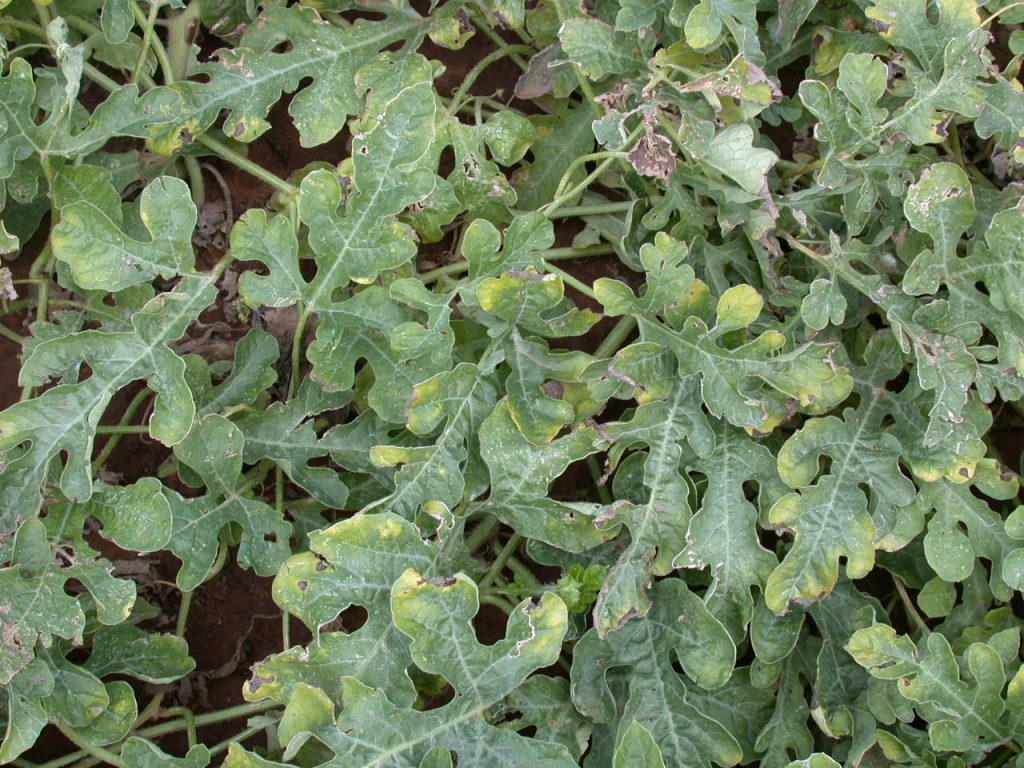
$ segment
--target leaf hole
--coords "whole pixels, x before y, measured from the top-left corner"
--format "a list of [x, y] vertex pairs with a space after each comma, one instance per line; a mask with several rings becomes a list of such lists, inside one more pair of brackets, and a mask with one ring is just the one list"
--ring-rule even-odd
[[482, 604], [478, 612], [472, 621], [477, 640], [482, 644], [490, 646], [505, 638], [508, 616], [499, 608], [489, 604]]

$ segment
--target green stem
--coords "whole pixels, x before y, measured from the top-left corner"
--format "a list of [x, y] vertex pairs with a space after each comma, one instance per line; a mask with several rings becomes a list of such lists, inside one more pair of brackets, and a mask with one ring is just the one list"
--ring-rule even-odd
[[104, 748], [90, 744], [80, 737], [75, 730], [59, 722], [55, 722], [56, 726], [61, 733], [70, 741], [82, 750], [96, 758], [118, 768], [126, 768], [125, 763], [121, 760], [120, 756]]
[[299, 317], [292, 342], [291, 359], [291, 376], [288, 388], [288, 400], [292, 399], [297, 391], [301, 374], [302, 350], [302, 344], [308, 323], [312, 313], [310, 307], [305, 307]]
[[[204, 581], [208, 581], [220, 573], [226, 563], [230, 547], [226, 539], [222, 536], [219, 542], [218, 554]], [[238, 492], [241, 493], [257, 484], [255, 481], [250, 484], [247, 484]]]
[[[245, 704], [223, 709], [216, 712], [198, 715], [194, 716], [194, 724], [198, 728], [227, 721], [239, 719], [264, 712], [282, 706], [277, 702], [269, 699], [258, 702]], [[139, 730], [135, 735], [144, 738], [150, 739], [184, 730], [187, 726], [183, 720], [164, 723]]]
[[606, 484], [601, 482], [604, 473], [601, 469], [595, 457], [592, 455], [587, 457], [587, 464], [600, 500], [604, 505], [611, 505], [614, 500]]
[[544, 584], [533, 574], [531, 570], [513, 555], [508, 558], [506, 565], [520, 582], [527, 584], [531, 589], [538, 593], [544, 589]]
[[506, 45], [488, 54], [482, 59], [469, 71], [452, 97], [447, 112], [449, 117], [456, 113], [464, 98], [475, 81], [487, 68], [497, 61], [520, 52], [533, 52], [532, 47], [525, 45]]
[[205, 202], [205, 185], [199, 161], [196, 157], [189, 155], [183, 155], [182, 159], [189, 177], [189, 182], [192, 200], [197, 208], [201, 208]]
[[23, 346], [26, 339], [5, 325], [0, 324], [0, 337], [5, 338], [19, 346]]
[[41, 24], [44, 29], [48, 26], [52, 19], [47, 5], [41, 3], [33, 2], [34, 5]]
[[499, 596], [492, 593], [485, 593], [481, 592], [479, 595], [479, 600], [481, 604], [488, 604], [498, 608], [508, 615], [514, 611], [515, 607], [513, 603]]
[[96, 434], [101, 435], [115, 435], [138, 434], [149, 434], [150, 428], [145, 425], [113, 425], [111, 426], [101, 425], [96, 428]]
[[195, 715], [189, 708], [182, 706], [176, 706], [162, 710], [167, 717], [180, 716], [184, 720], [188, 746], [190, 748], [194, 746], [198, 743]]
[[592, 288], [561, 268], [548, 264], [546, 267], [546, 271], [558, 276], [562, 279], [563, 283], [574, 288], [585, 296], [597, 301], [597, 297]]
[[[49, 298], [48, 304], [52, 307], [66, 307], [93, 314], [99, 317], [115, 321], [124, 319], [114, 312], [104, 308], [89, 305], [79, 301]], [[3, 314], [9, 314], [21, 311], [36, 306], [36, 300], [20, 299], [19, 300], [5, 303]], [[17, 283], [29, 283], [40, 285], [47, 281], [43, 278], [13, 281]]]
[[232, 743], [240, 742], [264, 730], [268, 727], [265, 723], [260, 725], [250, 726], [230, 738], [223, 741], [210, 748], [210, 754], [213, 756], [225, 751], [229, 748]]
[[514, 533], [506, 542], [488, 571], [479, 583], [478, 588], [481, 592], [487, 589], [500, 573], [504, 567], [509, 558], [515, 554], [515, 551], [523, 539], [522, 534]]
[[172, 85], [175, 81], [174, 69], [168, 56], [164, 46], [158, 35], [152, 34], [152, 30], [151, 26], [147, 27], [147, 18], [142, 12], [135, 0], [129, 0], [129, 6], [136, 21], [143, 30], [150, 29], [151, 46], [155, 54], [163, 76], [166, 85]]
[[159, 12], [160, 4], [156, 2], [152, 2], [149, 11], [149, 15], [143, 27], [143, 38], [139, 57], [136, 65], [132, 73], [130, 82], [137, 85], [143, 72], [154, 34], [154, 28]]
[[897, 591], [905, 613], [908, 619], [926, 636], [930, 634], [931, 630], [918, 612], [901, 579], [897, 576], [893, 576], [893, 581]]
[[[480, 22], [476, 27], [481, 31], [496, 45], [501, 49], [519, 47], [508, 43], [489, 25], [485, 19]], [[508, 54], [510, 59], [520, 67], [524, 72], [528, 67], [528, 62], [518, 55], [518, 51]], [[529, 52], [535, 52], [532, 48], [526, 46]]]
[[286, 610], [282, 610], [282, 649], [287, 650], [291, 647], [290, 639], [290, 622], [291, 614]]
[[179, 637], [184, 638], [187, 626], [187, 620], [194, 593], [193, 591], [182, 591], [181, 596], [179, 609], [176, 621], [175, 634]]
[[[538, 251], [537, 255], [548, 261], [562, 260], [614, 254], [615, 250], [611, 244], [599, 244], [581, 248], [556, 248]], [[465, 261], [459, 261], [418, 275], [419, 279], [425, 283], [432, 282], [443, 277], [462, 273], [468, 271], [469, 263]]]
[[202, 134], [196, 138], [196, 142], [211, 150], [221, 158], [288, 196], [295, 196], [299, 195], [299, 189], [263, 168], [218, 140], [211, 137], [207, 134]]
[[182, 80], [187, 77], [188, 57], [190, 43], [188, 32], [191, 24], [200, 18], [200, 3], [196, 1], [189, 4], [185, 10], [170, 19], [167, 24], [168, 34], [168, 40], [167, 51], [171, 69], [175, 80]]
[[[95, 473], [104, 465], [118, 445], [124, 433], [110, 432], [111, 435], [92, 464], [93, 473]], [[119, 422], [119, 426], [127, 426], [147, 398], [154, 393], [146, 386], [136, 395], [126, 408]], [[148, 433], [148, 427], [144, 430]]]
[[[48, 319], [50, 282], [48, 275], [53, 259], [51, 244], [47, 242], [31, 265], [29, 272], [29, 278], [36, 279], [48, 274], [39, 284], [36, 302], [36, 321], [42, 322]], [[52, 171], [47, 162], [43, 161], [42, 167], [47, 177], [49, 189], [53, 190], [53, 182]], [[32, 399], [34, 393], [34, 388], [30, 386], [24, 386], [21, 391], [20, 400]], [[55, 208], [51, 206], [51, 230], [58, 220], [58, 214]]]
[[10, 18], [2, 18], [0, 21], [0, 28], [8, 28], [24, 32], [44, 38], [46, 37], [46, 33], [45, 28], [33, 23]]
[[465, 539], [465, 547], [467, 552], [472, 553], [478, 549], [484, 544], [491, 539], [500, 526], [500, 521], [492, 515], [487, 514], [476, 526]]
[[160, 709], [166, 693], [160, 692], [153, 696], [149, 703], [138, 715], [133, 725], [132, 730], [134, 731], [141, 727], [142, 725], [160, 714]]
[[[598, 178], [611, 163], [626, 157], [626, 152], [643, 132], [644, 128], [642, 125], [635, 128], [618, 150], [608, 150], [578, 157], [569, 166], [559, 183], [554, 200], [541, 209], [545, 216], [558, 209], [567, 201], [579, 194]], [[582, 181], [571, 189], [563, 193], [562, 191], [577, 169], [584, 163], [602, 158], [601, 163]]]
[[619, 321], [595, 350], [594, 356], [600, 358], [611, 357], [624, 343], [637, 326], [637, 322], [635, 316], [624, 316]]
[[636, 204], [636, 200], [627, 200], [629, 201], [613, 202], [600, 204], [573, 206], [553, 210], [547, 214], [547, 219], [555, 219], [626, 212]]

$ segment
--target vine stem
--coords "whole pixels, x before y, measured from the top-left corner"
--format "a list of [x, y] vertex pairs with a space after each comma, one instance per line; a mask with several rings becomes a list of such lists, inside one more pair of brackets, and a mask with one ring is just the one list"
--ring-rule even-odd
[[180, 716], [184, 720], [188, 746], [190, 748], [196, 745], [198, 741], [195, 715], [189, 708], [182, 706], [176, 706], [163, 710], [163, 713], [169, 716]]
[[555, 219], [617, 213], [627, 211], [635, 204], [635, 200], [624, 201], [599, 204], [572, 206], [553, 210], [547, 214], [547, 219]]
[[181, 596], [178, 614], [176, 620], [175, 634], [179, 637], [184, 638], [185, 633], [187, 626], [187, 621], [190, 608], [194, 593], [193, 591], [182, 591]]
[[466, 551], [473, 553], [493, 536], [500, 526], [500, 521], [492, 515], [487, 515], [473, 530], [465, 539], [465, 543]]
[[[143, 30], [144, 34], [148, 33], [152, 49], [155, 54], [166, 84], [171, 86], [175, 81], [175, 75], [173, 67], [163, 44], [158, 35], [153, 34], [153, 25], [157, 19], [148, 20], [134, 0], [129, 0], [129, 6], [136, 21]], [[154, 10], [159, 8], [159, 4], [155, 3], [151, 6], [151, 16]]]
[[509, 558], [513, 556], [517, 548], [523, 539], [522, 534], [514, 533], [506, 542], [489, 569], [478, 585], [478, 589], [482, 591], [489, 587], [505, 566]]
[[[211, 713], [196, 715], [193, 720], [197, 728], [259, 714], [271, 709], [281, 707], [280, 703], [272, 700], [268, 699], [257, 702], [244, 704], [224, 709]], [[139, 730], [135, 735], [150, 739], [183, 730], [186, 728], [184, 721], [179, 720], [173, 722], [163, 723]]]
[[449, 117], [455, 114], [472, 85], [485, 70], [495, 62], [520, 52], [534, 52], [530, 46], [518, 44], [516, 45], [506, 45], [494, 51], [483, 58], [469, 71], [452, 97], [447, 112]]
[[299, 316], [292, 341], [291, 360], [291, 374], [288, 386], [288, 399], [291, 400], [295, 395], [298, 389], [301, 372], [302, 344], [308, 322], [313, 312], [307, 305]]
[[298, 188], [263, 168], [218, 140], [205, 133], [196, 138], [196, 142], [215, 152], [218, 156], [288, 196], [297, 196], [299, 192]]
[[[477, 25], [477, 29], [481, 30], [491, 41], [501, 49], [509, 48], [513, 46], [500, 37], [496, 31], [484, 21]], [[509, 53], [509, 58], [520, 67], [524, 72], [528, 67], [528, 62], [521, 57], [517, 52]], [[528, 47], [529, 51], [532, 53], [533, 49]]]
[[931, 631], [927, 624], [918, 612], [901, 579], [897, 576], [893, 576], [893, 581], [906, 615], [925, 636], [929, 635]]
[[115, 435], [138, 434], [149, 434], [149, 427], [144, 425], [101, 425], [96, 428], [96, 434], [101, 435]]
[[594, 356], [598, 358], [610, 357], [618, 350], [629, 336], [636, 329], [637, 323], [635, 316], [630, 315], [622, 317], [617, 324], [601, 343], [594, 352]]
[[592, 288], [561, 268], [549, 264], [545, 266], [548, 272], [556, 275], [561, 278], [564, 284], [570, 286], [591, 299], [597, 301], [597, 297]]
[[[80, 302], [71, 300], [55, 299], [49, 299], [49, 305], [55, 307], [66, 307], [89, 313], [110, 320], [118, 321], [122, 319], [116, 313]], [[35, 301], [26, 299], [7, 303], [2, 314], [10, 314], [35, 306]], [[32, 283], [40, 286], [47, 281], [43, 279], [30, 279], [23, 281], [14, 281]]]
[[59, 722], [54, 723], [58, 730], [70, 741], [85, 752], [117, 768], [127, 768], [126, 764], [122, 761], [119, 755], [104, 748], [90, 744], [80, 737], [78, 733], [72, 728], [70, 728]]
[[515, 607], [511, 602], [497, 595], [490, 593], [480, 593], [479, 598], [480, 604], [488, 604], [499, 608], [507, 615], [511, 614]]
[[233, 742], [240, 742], [247, 738], [263, 731], [269, 726], [265, 723], [257, 725], [250, 726], [230, 738], [219, 743], [209, 749], [210, 755], [213, 756], [227, 750]]
[[540, 591], [544, 588], [544, 584], [537, 578], [529, 568], [518, 559], [515, 555], [511, 555], [508, 559], [506, 564], [516, 577], [527, 584], [536, 591]]
[[[143, 403], [154, 392], [148, 387], [144, 387], [128, 404], [119, 422], [119, 427], [125, 427], [134, 417], [136, 413]], [[118, 445], [123, 433], [109, 432], [111, 436], [104, 445], [94, 461], [92, 467], [94, 474], [104, 465]], [[148, 433], [148, 427], [144, 431]]]
[[0, 324], [0, 335], [19, 346], [23, 346], [26, 339], [13, 330], [2, 324]]
[[[143, 27], [143, 37], [139, 57], [130, 79], [131, 84], [138, 84], [140, 78], [142, 74], [151, 45], [154, 34], [154, 27], [158, 16], [160, 4], [153, 1], [149, 10], [149, 15]], [[137, 5], [133, 6], [137, 9]]]
[[[549, 218], [549, 213], [558, 210], [566, 201], [571, 199], [584, 190], [613, 162], [626, 158], [626, 152], [639, 137], [644, 130], [644, 126], [640, 125], [632, 131], [620, 147], [616, 150], [608, 150], [590, 154], [575, 158], [563, 175], [556, 190], [555, 199], [541, 209], [545, 216]], [[599, 159], [603, 161], [585, 179], [571, 189], [565, 192], [563, 190], [578, 167], [585, 163]]]
[[[580, 248], [556, 248], [536, 252], [546, 261], [582, 258], [591, 256], [606, 255], [615, 253], [614, 247], [608, 243]], [[467, 271], [469, 267], [469, 262], [463, 260], [419, 274], [419, 279], [425, 283], [432, 282], [442, 277], [461, 273]]]
[[606, 505], [611, 505], [614, 501], [606, 483], [601, 482], [604, 473], [602, 471], [595, 456], [592, 455], [587, 457], [587, 464], [596, 488], [600, 501]]

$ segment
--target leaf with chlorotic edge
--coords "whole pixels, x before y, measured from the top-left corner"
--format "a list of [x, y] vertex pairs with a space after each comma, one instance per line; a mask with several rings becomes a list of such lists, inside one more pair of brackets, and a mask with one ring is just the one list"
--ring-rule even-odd
[[377, 445], [370, 450], [371, 460], [379, 466], [401, 466], [395, 477], [395, 491], [371, 505], [409, 517], [428, 501], [441, 501], [452, 507], [461, 502], [465, 486], [463, 468], [470, 454], [469, 447], [475, 444], [477, 430], [485, 417], [494, 407], [496, 389], [492, 378], [471, 363], [462, 363], [449, 372], [436, 375], [416, 386], [405, 410], [407, 427], [416, 435], [433, 437], [432, 445], [409, 447], [394, 445]]
[[[50, 379], [88, 364], [93, 374], [82, 382], [58, 384], [34, 398], [20, 402], [0, 414], [0, 451], [8, 451], [26, 442], [31, 444], [26, 452], [9, 454], [0, 483], [0, 502], [5, 511], [0, 528], [9, 531], [16, 523], [16, 515], [32, 515], [41, 505], [40, 484], [52, 459], [63, 451], [68, 455], [60, 479], [61, 490], [69, 500], [87, 500], [92, 493], [90, 461], [96, 428], [114, 394], [137, 379], [146, 379], [157, 393], [149, 434], [167, 446], [180, 442], [191, 429], [195, 405], [184, 377], [185, 364], [169, 347], [217, 296], [210, 277], [202, 276], [183, 278], [172, 292], [158, 295], [132, 316], [133, 330], [124, 332], [82, 331], [38, 343], [24, 358], [19, 380], [25, 385], [40, 386]], [[58, 411], [66, 415], [62, 423], [54, 423], [49, 415]]]
[[[858, 372], [856, 390], [860, 398], [858, 409], [846, 409], [841, 419], [834, 416], [811, 419], [783, 445], [778, 454], [779, 475], [790, 487], [798, 490], [777, 501], [767, 516], [771, 526], [793, 532], [794, 543], [780, 565], [773, 572], [764, 588], [769, 609], [782, 613], [791, 601], [812, 602], [828, 594], [838, 579], [839, 558], [845, 558], [847, 575], [856, 579], [866, 574], [874, 564], [874, 542], [884, 521], [895, 519], [901, 509], [914, 501], [915, 488], [898, 467], [904, 449], [898, 439], [882, 427], [887, 402], [877, 394], [885, 392], [886, 371], [868, 366]], [[829, 473], [819, 476], [819, 459], [823, 454], [831, 458]]]
[[158, 177], [145, 188], [140, 196], [138, 214], [151, 239], [147, 241], [137, 240], [123, 230], [120, 204], [107, 212], [89, 201], [78, 201], [60, 209], [60, 221], [51, 232], [51, 246], [56, 258], [68, 264], [77, 283], [83, 288], [114, 291], [149, 282], [158, 277], [169, 278], [194, 269], [192, 237], [197, 218], [197, 210], [191, 199], [188, 187], [182, 180], [171, 177]]
[[678, 383], [666, 399], [646, 403], [637, 408], [633, 420], [607, 425], [606, 430], [614, 444], [610, 453], [614, 463], [625, 451], [642, 446], [649, 447], [644, 461], [643, 480], [646, 501], [637, 504], [624, 498], [612, 504], [598, 519], [601, 526], [622, 525], [630, 531], [630, 542], [609, 571], [594, 608], [594, 626], [599, 636], [604, 638], [634, 618], [646, 615], [652, 604], [647, 593], [654, 576], [663, 576], [673, 570], [673, 560], [686, 546], [686, 530], [691, 518], [688, 483], [679, 470], [683, 446], [688, 439], [699, 451], [708, 447], [702, 440], [710, 431], [700, 410], [695, 383], [684, 381]]
[[[404, 410], [417, 386], [433, 376], [450, 371], [451, 334], [444, 321], [423, 324], [423, 313], [398, 300], [381, 286], [368, 286], [351, 297], [317, 313], [322, 322], [317, 331], [317, 337], [305, 352], [312, 365], [312, 377], [326, 392], [341, 392], [354, 388], [359, 360], [365, 360], [374, 375], [366, 396], [371, 409], [384, 420], [401, 423], [405, 419]], [[403, 342], [414, 338], [416, 347]]]
[[963, 658], [963, 672], [946, 638], [940, 633], [930, 633], [920, 649], [906, 636], [885, 625], [878, 624], [855, 633], [846, 647], [849, 653], [876, 678], [885, 681], [913, 704], [919, 716], [928, 722], [928, 733], [933, 748], [942, 751], [965, 751], [980, 747], [988, 749], [1008, 741], [1013, 736], [1008, 727], [1008, 713], [1002, 691], [1006, 681], [1002, 662], [994, 649], [983, 643], [971, 643]]
[[735, 647], [724, 627], [710, 614], [701, 599], [681, 581], [673, 578], [656, 582], [651, 593], [653, 608], [647, 616], [625, 624], [602, 640], [592, 628], [576, 644], [570, 676], [573, 700], [578, 710], [599, 723], [611, 723], [616, 716], [616, 705], [606, 677], [611, 670], [624, 667], [630, 671], [629, 697], [617, 725], [616, 744], [620, 743], [630, 722], [637, 721], [650, 732], [669, 766], [733, 766], [744, 757], [741, 748], [723, 725], [688, 702], [688, 691], [694, 683], [685, 682], [670, 664], [677, 657], [688, 678], [700, 686], [713, 690], [728, 681], [735, 661]]
[[175, 447], [175, 456], [200, 477], [208, 492], [201, 497], [185, 498], [168, 489], [163, 492], [171, 507], [174, 518], [173, 530], [167, 547], [183, 562], [175, 580], [181, 589], [192, 590], [204, 581], [216, 559], [219, 546], [218, 534], [225, 525], [236, 523], [243, 528], [237, 556], [239, 564], [261, 575], [272, 575], [290, 553], [289, 542], [291, 527], [278, 510], [262, 501], [248, 496], [248, 491], [241, 487], [245, 436], [238, 427], [220, 415], [210, 415], [198, 420], [186, 439]]
[[505, 382], [508, 399], [508, 411], [517, 427], [533, 445], [543, 445], [554, 439], [564, 427], [577, 420], [576, 409], [564, 398], [564, 388], [579, 382], [594, 359], [583, 352], [553, 352], [540, 340], [523, 338], [516, 329], [512, 329], [502, 346], [505, 358], [512, 370]]
[[[332, 139], [343, 127], [348, 116], [359, 114], [363, 107], [357, 72], [388, 46], [400, 42], [415, 47], [424, 32], [424, 21], [416, 14], [395, 9], [382, 20], [361, 19], [353, 24], [346, 35], [339, 35], [312, 7], [267, 7], [254, 23], [248, 25], [237, 48], [220, 50], [217, 60], [190, 66], [190, 75], [206, 75], [206, 81], [189, 79], [172, 87], [183, 103], [174, 116], [174, 122], [155, 128], [148, 143], [154, 151], [169, 155], [190, 143], [213, 124], [223, 110], [230, 110], [222, 128], [226, 137], [249, 143], [269, 129], [268, 111], [286, 93], [295, 92], [308, 77], [314, 81], [294, 95], [289, 111], [299, 131], [302, 146], [316, 146]], [[285, 52], [274, 50], [283, 43], [289, 44]]]
[[720, 324], [709, 329], [702, 319], [693, 315], [684, 321], [680, 330], [671, 329], [642, 315], [637, 317], [642, 340], [655, 342], [672, 351], [677, 358], [679, 374], [684, 377], [700, 376], [702, 399], [715, 417], [723, 417], [737, 426], [755, 429], [780, 418], [782, 411], [777, 395], [791, 399], [800, 408], [812, 413], [824, 411], [846, 398], [852, 386], [848, 371], [833, 359], [835, 345], [811, 342], [785, 352], [778, 351], [786, 346], [785, 336], [775, 330], [768, 330], [739, 346], [722, 347], [718, 341], [723, 334], [736, 330], [759, 312], [762, 302], [756, 291], [746, 286], [737, 286], [719, 301], [718, 315]]
[[751, 587], [762, 588], [778, 562], [774, 554], [763, 547], [757, 537], [758, 510], [744, 491], [744, 485], [751, 481], [758, 483], [758, 503], [766, 509], [788, 490], [778, 476], [776, 461], [769, 450], [745, 433], [720, 420], [711, 427], [714, 434], [714, 451], [691, 465], [708, 479], [700, 508], [690, 521], [683, 551], [674, 560], [674, 566], [690, 568], [709, 566], [713, 579], [704, 597], [709, 610], [728, 630], [736, 643], [744, 637], [754, 609]]
[[665, 764], [661, 751], [648, 730], [635, 719], [627, 728], [615, 752], [613, 768], [665, 768]]
[[511, 417], [509, 400], [501, 400], [479, 427], [480, 453], [489, 470], [490, 490], [486, 499], [479, 503], [479, 509], [489, 513], [529, 538], [544, 541], [559, 548], [575, 552], [584, 551], [598, 545], [615, 534], [615, 529], [600, 528], [595, 525], [595, 519], [602, 509], [597, 503], [559, 501], [550, 497], [549, 486], [571, 464], [597, 452], [608, 442], [595, 427], [582, 426], [550, 442], [539, 445], [529, 442]]
[[923, 540], [925, 557], [935, 573], [948, 582], [962, 582], [970, 576], [978, 558], [985, 558], [991, 565], [990, 588], [999, 599], [1009, 599], [1013, 591], [1020, 588], [1021, 582], [1014, 574], [1014, 552], [1024, 541], [1004, 528], [999, 515], [981, 495], [1000, 500], [1014, 498], [1019, 491], [1019, 480], [1016, 475], [1007, 472], [992, 459], [982, 459], [969, 483], [954, 483], [944, 479], [927, 484], [920, 490], [915, 503], [903, 512], [912, 518], [918, 533], [922, 528], [927, 517], [927, 531]]
[[[300, 686], [285, 710], [281, 739], [287, 742], [286, 759], [313, 735], [335, 754], [324, 766], [397, 766], [417, 768], [429, 752], [439, 746], [454, 752], [460, 763], [567, 768], [576, 764], [564, 747], [490, 725], [483, 715], [536, 670], [556, 661], [567, 626], [566, 606], [552, 593], [545, 594], [537, 605], [525, 601], [512, 611], [504, 639], [486, 647], [477, 641], [470, 622], [479, 607], [477, 588], [466, 576], [426, 578], [411, 568], [400, 576], [390, 591], [394, 625], [411, 640], [411, 659], [423, 671], [444, 676], [456, 690], [453, 700], [441, 707], [424, 712], [394, 705], [380, 691], [369, 688], [348, 675], [341, 679], [343, 706], [336, 717], [332, 702], [318, 689]], [[229, 760], [228, 766], [248, 763]]]
[[[394, 628], [391, 620], [390, 587], [408, 567], [432, 576], [437, 572], [441, 550], [424, 541], [416, 525], [390, 512], [360, 514], [310, 534], [310, 550], [290, 557], [281, 567], [272, 585], [275, 602], [308, 626], [319, 638], [308, 648], [291, 648], [255, 664], [253, 674], [242, 691], [248, 700], [271, 698], [284, 703], [295, 686], [303, 682], [318, 686], [336, 701], [342, 696], [340, 670], [380, 690], [396, 705], [409, 706], [417, 695], [406, 670], [410, 661], [407, 639]], [[355, 631], [322, 631], [352, 604], [364, 607], [367, 613], [366, 623]]]

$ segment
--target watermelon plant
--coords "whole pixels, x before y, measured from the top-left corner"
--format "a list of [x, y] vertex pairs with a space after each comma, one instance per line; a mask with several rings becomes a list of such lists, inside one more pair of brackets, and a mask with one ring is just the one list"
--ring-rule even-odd
[[[988, 0], [0, 0], [0, 308], [4, 378], [0, 380], [0, 764], [38, 767], [635, 768], [1024, 765], [1024, 519], [1019, 476], [1024, 410], [1024, 3]], [[216, 622], [203, 606], [217, 584], [229, 602], [246, 600], [242, 584], [259, 587], [243, 622]], [[219, 635], [236, 653], [221, 670], [198, 651]], [[270, 618], [275, 646], [254, 656], [248, 634]], [[216, 702], [207, 684], [243, 674]]]

